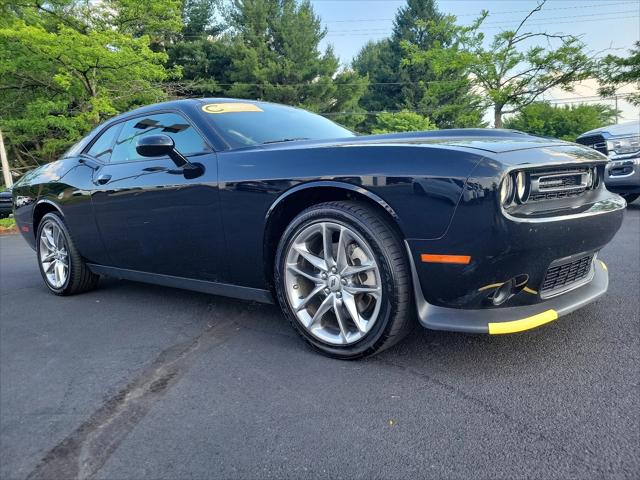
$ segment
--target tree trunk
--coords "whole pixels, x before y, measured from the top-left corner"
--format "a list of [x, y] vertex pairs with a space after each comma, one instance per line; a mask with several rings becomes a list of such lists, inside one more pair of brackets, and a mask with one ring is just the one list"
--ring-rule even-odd
[[2, 135], [2, 133], [0, 130], [0, 163], [2, 168], [5, 186], [8, 188], [12, 187], [13, 184], [11, 172], [9, 168], [6, 152]]
[[494, 108], [494, 128], [499, 129], [499, 128], [503, 128], [502, 115], [502, 110], [503, 106], [501, 105], [495, 105]]

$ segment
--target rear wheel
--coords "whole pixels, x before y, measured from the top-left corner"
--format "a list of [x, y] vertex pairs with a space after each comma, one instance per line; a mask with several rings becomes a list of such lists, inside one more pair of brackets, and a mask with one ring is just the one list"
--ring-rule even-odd
[[629, 204], [635, 201], [640, 195], [640, 194], [622, 194], [621, 196], [626, 200], [627, 204]]
[[311, 346], [329, 356], [345, 359], [354, 359], [374, 354], [396, 343], [415, 325], [412, 309], [409, 268], [400, 238], [385, 218], [375, 210], [359, 202], [344, 201], [325, 203], [309, 208], [296, 217], [286, 230], [278, 247], [275, 269], [276, 273], [275, 283], [279, 301], [286, 315], [294, 327]]
[[91, 272], [77, 250], [62, 219], [55, 213], [47, 213], [41, 220], [38, 227], [36, 246], [39, 268], [45, 283], [51, 292], [57, 295], [70, 295], [90, 290], [96, 287], [100, 276]]

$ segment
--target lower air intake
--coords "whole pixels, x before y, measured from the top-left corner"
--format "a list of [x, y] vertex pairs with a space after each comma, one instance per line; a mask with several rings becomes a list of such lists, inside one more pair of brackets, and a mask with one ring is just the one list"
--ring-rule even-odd
[[563, 263], [553, 264], [547, 271], [541, 290], [541, 296], [549, 296], [576, 287], [590, 275], [594, 255], [590, 254]]

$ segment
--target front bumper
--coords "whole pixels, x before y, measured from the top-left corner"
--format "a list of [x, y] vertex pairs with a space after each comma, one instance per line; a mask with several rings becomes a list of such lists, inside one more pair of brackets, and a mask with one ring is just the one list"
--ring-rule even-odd
[[432, 305], [425, 300], [413, 259], [410, 254], [413, 281], [417, 308], [419, 320], [423, 327], [430, 329], [475, 333], [502, 334], [513, 333], [532, 329], [555, 320], [559, 317], [570, 313], [594, 301], [607, 292], [608, 285], [608, 273], [606, 265], [600, 260], [594, 260], [594, 275], [590, 282], [569, 292], [536, 304], [511, 307], [487, 309], [469, 309], [449, 308]]
[[8, 216], [13, 213], [13, 207], [11, 203], [0, 202], [0, 215], [3, 216]]
[[607, 165], [605, 169], [605, 186], [611, 191], [624, 194], [629, 193], [629, 194], [640, 193], [640, 157], [627, 158], [611, 160]]

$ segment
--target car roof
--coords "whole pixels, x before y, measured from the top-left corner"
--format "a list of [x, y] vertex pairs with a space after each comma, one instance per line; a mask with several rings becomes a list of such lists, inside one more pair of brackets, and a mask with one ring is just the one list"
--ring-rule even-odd
[[106, 123], [110, 124], [125, 118], [142, 114], [154, 112], [160, 110], [172, 110], [172, 109], [184, 111], [188, 107], [199, 106], [211, 103], [239, 103], [262, 104], [269, 104], [292, 108], [299, 108], [286, 105], [263, 101], [246, 99], [219, 97], [207, 97], [205, 98], [189, 98], [173, 100], [143, 106], [120, 114], [109, 119]]

